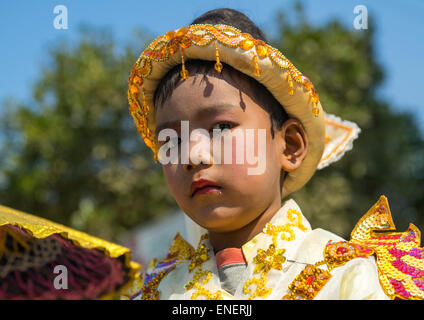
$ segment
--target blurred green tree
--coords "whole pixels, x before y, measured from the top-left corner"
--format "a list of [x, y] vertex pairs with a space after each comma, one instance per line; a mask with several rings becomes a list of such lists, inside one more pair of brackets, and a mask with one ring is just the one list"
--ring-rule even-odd
[[413, 114], [395, 112], [389, 102], [385, 102], [378, 97], [377, 90], [384, 81], [384, 73], [375, 56], [374, 41], [375, 27], [370, 18], [369, 29], [357, 31], [334, 20], [317, 27], [308, 23], [301, 5], [298, 1], [295, 5], [293, 20], [281, 13], [278, 17], [280, 33], [280, 37], [273, 42], [301, 71], [305, 73], [315, 86], [325, 111], [339, 116], [344, 119], [356, 122], [362, 130], [352, 149], [338, 162], [317, 172], [308, 184], [293, 196], [299, 203], [313, 226], [327, 229], [347, 238], [358, 220], [378, 199], [380, 195], [387, 195], [397, 231], [405, 231], [411, 221], [423, 230], [424, 224], [424, 142]]
[[[177, 207], [167, 188], [160, 166], [152, 161], [152, 155], [139, 136], [128, 113], [126, 92], [127, 78], [139, 51], [151, 39], [141, 34], [134, 45], [127, 46], [120, 54], [111, 35], [85, 30], [76, 46], [62, 42], [50, 51], [51, 60], [34, 85], [34, 103], [30, 105], [13, 102], [5, 103], [0, 122], [0, 154], [0, 203], [50, 219], [106, 239], [115, 240], [121, 233], [142, 222]], [[320, 27], [309, 24], [298, 4], [294, 24], [283, 15], [279, 15], [280, 35], [273, 42], [316, 86], [325, 110], [357, 123], [363, 130], [351, 151], [339, 162], [318, 172], [306, 186], [294, 195], [313, 227], [325, 228], [346, 238], [358, 219], [375, 203], [381, 194], [387, 195], [399, 231], [405, 229], [410, 220], [423, 230], [424, 180], [424, 143], [412, 114], [394, 112], [389, 103], [378, 98], [376, 92], [384, 79], [382, 67], [378, 65], [373, 47], [374, 35], [372, 24], [368, 30], [354, 31], [333, 20]]]
[[82, 27], [79, 42], [75, 45], [65, 42], [56, 45], [51, 49], [48, 67], [43, 69], [33, 89], [34, 105], [24, 105], [14, 102], [6, 103], [0, 122], [0, 131], [3, 135], [0, 164], [0, 204], [35, 214], [106, 239], [115, 240], [120, 233], [155, 215], [161, 214], [177, 206], [168, 191], [160, 167], [152, 161], [152, 153], [144, 144], [136, 130], [129, 112], [126, 92], [128, 75], [140, 49], [150, 39], [139, 32], [136, 48], [129, 45], [118, 50], [111, 35], [105, 31]]

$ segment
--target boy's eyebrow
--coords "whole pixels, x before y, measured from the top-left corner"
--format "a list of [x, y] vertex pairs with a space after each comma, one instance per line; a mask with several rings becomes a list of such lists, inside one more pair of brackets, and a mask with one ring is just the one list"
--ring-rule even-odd
[[[196, 116], [197, 118], [208, 117], [212, 115], [221, 113], [224, 110], [228, 110], [228, 108], [233, 108], [237, 107], [236, 105], [229, 103], [225, 103], [221, 104], [216, 104], [204, 107], [196, 111]], [[157, 126], [155, 130], [155, 136], [157, 136], [160, 131], [167, 128], [175, 128], [179, 125], [180, 125], [182, 120], [169, 120], [171, 121], [166, 121]]]
[[236, 107], [236, 106], [230, 103], [224, 103], [222, 104], [215, 104], [208, 106], [204, 107], [196, 112], [196, 117], [201, 118], [205, 116], [208, 116], [221, 113], [222, 111], [226, 111], [230, 108], [232, 109]]

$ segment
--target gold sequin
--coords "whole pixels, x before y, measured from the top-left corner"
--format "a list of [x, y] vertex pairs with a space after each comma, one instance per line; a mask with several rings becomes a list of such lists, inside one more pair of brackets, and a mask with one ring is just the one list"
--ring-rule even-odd
[[298, 228], [303, 231], [306, 231], [307, 229], [303, 224], [301, 215], [299, 211], [292, 209], [288, 209], [287, 216], [289, 221], [283, 225], [279, 226], [271, 223], [267, 223], [264, 229], [264, 233], [272, 236], [272, 241], [275, 247], [277, 246], [277, 238], [279, 234], [282, 241], [293, 241], [295, 238], [295, 233], [293, 228]]
[[202, 235], [199, 241], [198, 246], [191, 259], [189, 266], [189, 273], [196, 269], [191, 280], [188, 281], [185, 285], [185, 289], [188, 291], [194, 288], [194, 291], [190, 298], [195, 301], [199, 296], [203, 296], [209, 300], [223, 300], [222, 293], [219, 289], [213, 293], [202, 286], [202, 284], [205, 285], [209, 282], [212, 277], [212, 273], [210, 271], [202, 269], [202, 264], [206, 261], [210, 259], [208, 254], [209, 250], [202, 242], [208, 239], [208, 233]]
[[258, 249], [257, 254], [253, 260], [256, 265], [254, 271], [255, 274], [261, 272], [268, 273], [272, 269], [282, 270], [282, 264], [287, 260], [284, 256], [285, 249], [278, 249], [277, 251], [275, 247], [272, 243], [267, 250]]
[[206, 261], [210, 259], [210, 258], [208, 254], [209, 250], [202, 242], [203, 240], [207, 240], [208, 238], [208, 234], [205, 234], [201, 236], [201, 237], [197, 248], [191, 259], [191, 261], [188, 267], [189, 272], [191, 272], [197, 267], [204, 263]]
[[[331, 274], [329, 272], [312, 265], [307, 265], [302, 271], [299, 275], [297, 275], [288, 288], [293, 292], [288, 296], [297, 295], [305, 299], [313, 299], [329, 280], [331, 278]], [[287, 299], [287, 295], [282, 298]]]
[[248, 298], [248, 300], [252, 300], [258, 297], [266, 298], [272, 291], [272, 288], [266, 287], [266, 284], [268, 280], [266, 274], [267, 273], [262, 273], [260, 277], [261, 278], [252, 278], [245, 282], [243, 286], [243, 290], [244, 294], [248, 294], [251, 293], [251, 289], [248, 288], [252, 285], [255, 285], [255, 290]]

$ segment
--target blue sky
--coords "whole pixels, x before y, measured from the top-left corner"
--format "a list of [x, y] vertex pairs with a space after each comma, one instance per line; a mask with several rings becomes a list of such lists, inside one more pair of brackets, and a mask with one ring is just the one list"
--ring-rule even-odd
[[[64, 39], [75, 40], [80, 24], [87, 24], [97, 27], [107, 27], [121, 44], [131, 42], [134, 28], [148, 29], [154, 37], [187, 24], [197, 16], [208, 10], [220, 7], [229, 7], [243, 11], [247, 15], [270, 35], [276, 31], [275, 14], [279, 9], [289, 14], [292, 9], [292, 1], [280, 0], [250, 0], [236, 1], [198, 0], [160, 1], [132, 0], [110, 1], [56, 0], [30, 1], [31, 0], [0, 1], [0, 38], [1, 42], [0, 59], [0, 109], [5, 98], [12, 97], [24, 102], [30, 100], [32, 83], [36, 80], [41, 66], [48, 61], [48, 48]], [[377, 0], [369, 1], [333, 0], [311, 1], [303, 1], [308, 21], [319, 26], [334, 17], [353, 30], [354, 6], [365, 5], [377, 28], [375, 42], [378, 60], [386, 70], [386, 80], [379, 93], [383, 99], [390, 100], [396, 110], [408, 110], [415, 113], [424, 134], [424, 111], [422, 75], [424, 68], [424, 1], [416, 0], [405, 0], [401, 2]], [[54, 14], [53, 10], [56, 5], [65, 5], [68, 10], [68, 30], [58, 30], [53, 27]]]

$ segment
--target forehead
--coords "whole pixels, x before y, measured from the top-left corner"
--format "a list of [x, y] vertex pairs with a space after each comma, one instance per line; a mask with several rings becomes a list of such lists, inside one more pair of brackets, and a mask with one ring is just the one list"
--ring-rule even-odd
[[186, 111], [191, 112], [196, 111], [199, 107], [206, 106], [209, 104], [221, 104], [231, 102], [240, 102], [241, 98], [243, 98], [247, 90], [227, 75], [215, 76], [207, 74], [196, 74], [183, 81], [180, 81], [169, 97], [157, 111], [169, 111], [169, 109], [182, 112]]
[[251, 90], [247, 82], [242, 77], [235, 75], [231, 75], [224, 73], [216, 75], [212, 74], [196, 74], [179, 83], [162, 105], [156, 109], [155, 120], [158, 129], [165, 122], [183, 120], [193, 120], [206, 118], [219, 113], [246, 113], [246, 106], [250, 105], [249, 113], [255, 112], [255, 105], [260, 108], [253, 99]]

